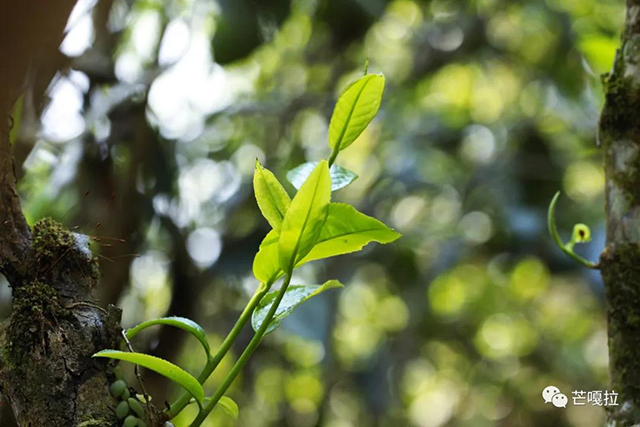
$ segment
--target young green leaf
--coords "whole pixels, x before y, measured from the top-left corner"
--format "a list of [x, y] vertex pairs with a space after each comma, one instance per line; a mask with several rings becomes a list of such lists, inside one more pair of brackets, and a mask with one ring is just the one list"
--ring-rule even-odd
[[322, 160], [316, 167], [297, 193], [285, 215], [280, 234], [278, 249], [280, 268], [284, 271], [289, 271], [301, 259], [308, 254], [316, 242], [326, 217], [327, 206], [330, 200], [331, 192], [331, 180], [327, 160]]
[[[327, 217], [314, 247], [303, 259], [297, 262], [296, 267], [311, 261], [359, 251], [367, 244], [373, 242], [384, 244], [393, 242], [399, 238], [401, 234], [389, 228], [382, 222], [359, 212], [352, 206], [340, 203], [329, 203]], [[277, 250], [278, 235], [272, 230], [264, 239], [254, 261], [254, 275], [263, 283], [272, 282], [283, 274], [282, 268], [272, 259]]]
[[[358, 178], [358, 175], [350, 171], [335, 164], [330, 167], [330, 173], [332, 184], [332, 191], [338, 190], [347, 186]], [[307, 162], [291, 170], [287, 174], [287, 178], [292, 185], [297, 189], [299, 189], [314, 169], [319, 162]]]
[[328, 207], [327, 219], [315, 246], [310, 252], [298, 265], [311, 261], [354, 252], [362, 249], [367, 243], [374, 242], [385, 244], [396, 240], [402, 235], [389, 228], [383, 223], [356, 210], [353, 206], [341, 203], [331, 203]]
[[261, 283], [270, 284], [274, 282], [277, 277], [279, 277], [282, 272], [279, 262], [278, 255], [278, 247], [279, 235], [275, 230], [271, 230], [262, 241], [259, 250], [254, 259], [253, 266], [253, 271], [254, 275]]
[[239, 410], [238, 406], [235, 401], [230, 398], [226, 396], [222, 396], [218, 402], [222, 409], [235, 421], [236, 421], [239, 415]]
[[139, 353], [117, 351], [115, 350], [102, 350], [91, 357], [100, 357], [120, 360], [136, 364], [156, 372], [175, 382], [187, 390], [196, 400], [201, 407], [204, 398], [204, 391], [197, 379], [179, 367], [165, 360], [150, 355]]
[[329, 136], [329, 145], [336, 153], [351, 145], [364, 130], [376, 115], [379, 109], [386, 79], [380, 74], [370, 74], [362, 77], [346, 88], [339, 98], [330, 121]]
[[[300, 305], [311, 298], [327, 290], [344, 286], [336, 280], [331, 280], [321, 285], [295, 285], [288, 288], [268, 328], [266, 333], [269, 333], [276, 329], [284, 319], [290, 315]], [[269, 310], [279, 291], [278, 289], [267, 293], [253, 313], [252, 318], [252, 328], [256, 331], [260, 328]]]
[[279, 231], [286, 212], [292, 202], [288, 194], [274, 175], [257, 161], [254, 176], [254, 190], [256, 199], [259, 207], [263, 215], [274, 230]]
[[164, 318], [154, 319], [142, 323], [126, 331], [126, 335], [129, 340], [133, 339], [139, 332], [149, 327], [156, 325], [167, 325], [179, 328], [192, 334], [195, 338], [199, 340], [209, 358], [210, 352], [210, 346], [205, 332], [201, 326], [195, 322], [189, 319], [181, 317], [166, 317]]

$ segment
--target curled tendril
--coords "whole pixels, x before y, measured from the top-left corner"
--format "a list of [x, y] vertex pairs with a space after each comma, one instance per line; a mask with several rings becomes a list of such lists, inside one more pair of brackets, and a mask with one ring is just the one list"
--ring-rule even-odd
[[576, 243], [585, 243], [591, 241], [591, 233], [589, 227], [584, 224], [576, 224], [574, 227], [571, 239], [568, 243], [563, 243], [563, 242], [559, 235], [555, 220], [555, 206], [561, 193], [559, 190], [553, 198], [549, 206], [548, 213], [548, 229], [556, 245], [567, 255], [584, 266], [591, 269], [598, 269], [599, 265], [588, 260], [575, 253], [573, 249]]

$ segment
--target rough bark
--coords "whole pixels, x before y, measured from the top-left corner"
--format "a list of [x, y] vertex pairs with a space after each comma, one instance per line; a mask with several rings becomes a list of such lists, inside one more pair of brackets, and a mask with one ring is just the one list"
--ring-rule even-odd
[[622, 35], [621, 47], [617, 52], [613, 68], [603, 79], [605, 90], [605, 104], [600, 121], [599, 140], [603, 148], [606, 179], [607, 246], [601, 257], [601, 270], [605, 285], [607, 304], [611, 386], [619, 395], [619, 406], [609, 406], [608, 426], [628, 426], [640, 423], [640, 67], [640, 0], [628, 0], [625, 28]]
[[[93, 294], [98, 281], [97, 262], [89, 249], [87, 236], [69, 232], [51, 220], [40, 220], [31, 231], [22, 212], [16, 186], [15, 169], [9, 137], [11, 108], [22, 91], [28, 72], [56, 51], [74, 0], [59, 0], [43, 2], [28, 1], [8, 3], [2, 15], [0, 53], [4, 63], [0, 68], [0, 273], [6, 276], [13, 290], [13, 310], [10, 319], [0, 326], [0, 390], [10, 403], [18, 424], [22, 426], [117, 426], [118, 422], [115, 415], [116, 400], [109, 395], [109, 383], [115, 379], [110, 364], [90, 357], [101, 349], [117, 347], [120, 335], [120, 311], [112, 306], [107, 312], [93, 304]], [[151, 426], [161, 425], [162, 421], [156, 416]]]
[[25, 273], [22, 269], [20, 261], [28, 252], [30, 244], [30, 230], [20, 208], [20, 202], [16, 188], [15, 167], [9, 141], [9, 130], [7, 114], [0, 117], [0, 270], [8, 279], [16, 281]]
[[67, 231], [51, 220], [40, 221], [35, 226], [32, 234], [20, 209], [20, 203], [16, 190], [6, 116], [4, 121], [0, 121], [0, 150], [3, 155], [0, 164], [0, 201], [0, 222], [2, 229], [0, 243], [0, 272], [8, 278], [13, 290], [13, 311], [10, 319], [3, 324], [0, 330], [0, 389], [11, 404], [17, 423], [22, 426], [113, 426], [116, 421], [114, 412], [116, 401], [109, 394], [108, 386], [113, 377], [106, 362], [90, 358], [92, 354], [102, 349], [116, 347], [119, 339], [119, 311], [113, 308], [107, 313], [92, 304], [92, 295], [98, 281], [97, 264], [87, 245], [88, 239], [84, 236]]
[[29, 254], [21, 263], [26, 264], [26, 273], [19, 282], [12, 281], [13, 295], [13, 311], [11, 317], [3, 326], [0, 335], [3, 350], [0, 360], [0, 384], [3, 393], [10, 401], [17, 423], [22, 426], [63, 426], [114, 425], [115, 400], [109, 394], [108, 385], [114, 378], [105, 362], [90, 358], [93, 353], [105, 348], [114, 348], [118, 343], [120, 311], [112, 307], [107, 314], [91, 304], [91, 295], [98, 278], [97, 266], [83, 236], [68, 232], [50, 219], [35, 224]]

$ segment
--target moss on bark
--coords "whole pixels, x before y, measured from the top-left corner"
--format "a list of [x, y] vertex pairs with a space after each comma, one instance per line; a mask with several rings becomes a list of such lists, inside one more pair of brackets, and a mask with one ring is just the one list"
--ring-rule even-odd
[[608, 406], [607, 427], [624, 427], [640, 424], [640, 12], [640, 0], [628, 0], [626, 22], [622, 38], [621, 48], [617, 51], [612, 71], [602, 80], [605, 91], [605, 104], [600, 121], [598, 135], [604, 151], [604, 165], [606, 180], [607, 247], [601, 256], [600, 265], [605, 287], [609, 342], [611, 388], [619, 393], [619, 406]]
[[615, 421], [617, 426], [630, 426], [640, 422], [638, 402], [640, 401], [640, 244], [635, 243], [622, 243], [608, 246], [601, 256], [602, 275], [606, 285], [605, 289], [607, 302], [607, 310], [611, 383], [612, 389], [618, 392], [620, 397], [620, 405], [616, 407], [609, 407], [609, 418]]
[[601, 262], [603, 279], [609, 284], [606, 290], [610, 337], [614, 344], [620, 344], [611, 346], [611, 359], [613, 364], [618, 367], [613, 374], [612, 381], [614, 385], [640, 401], [640, 358], [637, 357], [640, 350], [640, 313], [638, 309], [640, 305], [640, 243], [627, 243], [610, 246], [603, 253]]
[[106, 362], [90, 358], [94, 353], [105, 348], [116, 348], [120, 335], [120, 311], [112, 306], [106, 313], [91, 302], [92, 292], [97, 283], [98, 276], [97, 263], [87, 245], [88, 238], [69, 231], [53, 220], [47, 219], [36, 222], [33, 230], [29, 273], [21, 283], [12, 283], [14, 304], [12, 315], [2, 329], [0, 340], [3, 349], [0, 361], [0, 385], [4, 394], [9, 398], [17, 421], [21, 425], [62, 427], [75, 426], [116, 426], [115, 401], [108, 392], [110, 369]]
[[[640, 132], [640, 83], [636, 81], [636, 77], [626, 72], [630, 58], [629, 53], [631, 42], [623, 45], [623, 49], [618, 51], [612, 71], [603, 77], [603, 83], [605, 90], [605, 103], [600, 120], [600, 138], [603, 145], [605, 156], [605, 167], [609, 172], [608, 178], [615, 182], [616, 186], [621, 189], [628, 203], [633, 204], [636, 200], [640, 200], [640, 166], [640, 140], [638, 136]], [[635, 52], [635, 48], [630, 50]]]
[[13, 312], [9, 322], [7, 333], [9, 341], [5, 347], [7, 362], [19, 367], [29, 368], [21, 365], [23, 356], [31, 351], [32, 346], [40, 344], [44, 346], [47, 329], [55, 325], [58, 321], [67, 315], [68, 311], [60, 304], [57, 292], [52, 287], [38, 281], [18, 288], [14, 293]]

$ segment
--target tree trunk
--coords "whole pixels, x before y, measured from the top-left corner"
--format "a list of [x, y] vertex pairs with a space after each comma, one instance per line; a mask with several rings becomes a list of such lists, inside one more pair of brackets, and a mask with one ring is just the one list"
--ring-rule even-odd
[[[11, 109], [21, 93], [29, 71], [56, 53], [69, 15], [76, 0], [32, 1], [7, 2], [0, 17], [0, 146], [0, 271], [8, 280], [13, 291], [13, 310], [10, 319], [0, 326], [0, 390], [10, 403], [19, 426], [49, 426], [62, 427], [115, 426], [119, 424], [115, 414], [116, 400], [109, 395], [109, 383], [115, 379], [112, 367], [103, 359], [92, 359], [92, 354], [105, 348], [116, 348], [120, 340], [120, 311], [112, 306], [107, 312], [92, 302], [99, 275], [96, 261], [88, 246], [89, 240], [86, 236], [70, 232], [51, 220], [40, 220], [31, 231], [22, 212], [16, 186], [15, 169], [9, 138]], [[153, 427], [164, 423], [154, 412]]]
[[609, 342], [611, 388], [619, 393], [618, 406], [608, 406], [608, 426], [628, 426], [640, 423], [640, 0], [628, 0], [625, 27], [622, 36], [621, 48], [617, 51], [613, 69], [603, 80], [605, 91], [605, 104], [600, 121], [599, 140], [604, 151], [604, 163], [606, 178], [606, 211], [607, 245], [601, 257], [600, 265], [605, 287]]

